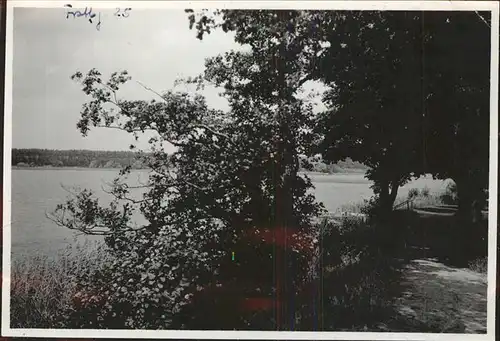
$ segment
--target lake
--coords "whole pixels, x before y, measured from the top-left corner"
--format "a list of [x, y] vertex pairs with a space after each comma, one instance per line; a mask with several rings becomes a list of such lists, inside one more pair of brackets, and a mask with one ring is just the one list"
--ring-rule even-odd
[[[81, 188], [88, 188], [99, 192], [103, 203], [109, 202], [110, 196], [102, 192], [102, 188], [116, 176], [118, 171], [114, 169], [12, 169], [12, 213], [11, 218], [12, 252], [13, 258], [19, 258], [29, 254], [39, 254], [49, 256], [55, 255], [57, 251], [77, 241], [92, 240], [100, 239], [100, 237], [76, 236], [76, 232], [55, 225], [52, 221], [46, 218], [46, 213], [54, 210], [57, 204], [62, 203], [69, 194], [61, 185], [68, 187], [77, 186]], [[314, 192], [318, 201], [323, 202], [328, 211], [335, 211], [345, 204], [360, 202], [364, 199], [368, 199], [372, 194], [370, 187], [371, 183], [360, 174], [309, 174], [315, 186]], [[405, 198], [411, 188], [429, 188], [431, 193], [439, 193], [445, 189], [447, 181], [434, 180], [430, 177], [424, 177], [409, 183], [400, 189], [398, 195]], [[144, 171], [135, 171], [131, 173], [132, 181], [139, 179], [146, 180], [148, 174]]]

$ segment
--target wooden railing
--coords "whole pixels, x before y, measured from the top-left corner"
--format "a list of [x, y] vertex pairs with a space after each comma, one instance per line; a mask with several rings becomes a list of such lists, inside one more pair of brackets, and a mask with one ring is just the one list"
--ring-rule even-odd
[[407, 211], [408, 210], [412, 210], [414, 208], [414, 204], [415, 198], [411, 198], [404, 201], [393, 206], [393, 210], [396, 210], [402, 207], [406, 206]]
[[[344, 212], [340, 213], [336, 212], [328, 212], [319, 217], [319, 219], [338, 220], [340, 221], [344, 218], [357, 218], [365, 220], [367, 219], [366, 215], [361, 213]], [[414, 205], [415, 199], [416, 198], [412, 198], [404, 201], [393, 206], [393, 210], [402, 209], [400, 208], [405, 208], [408, 210], [412, 210], [416, 207]]]

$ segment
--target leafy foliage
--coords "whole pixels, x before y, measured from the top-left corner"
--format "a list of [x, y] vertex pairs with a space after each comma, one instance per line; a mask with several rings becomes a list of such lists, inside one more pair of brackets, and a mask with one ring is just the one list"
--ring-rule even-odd
[[[374, 191], [384, 197], [384, 187], [391, 183], [390, 203], [394, 201], [393, 191], [413, 177], [429, 172], [440, 178], [452, 178], [460, 182], [465, 178], [470, 179], [472, 186], [463, 185], [462, 198], [481, 197], [480, 188], [487, 188], [488, 150], [488, 139], [489, 119], [489, 27], [473, 12], [448, 13], [386, 12], [365, 12], [339, 19], [337, 33], [341, 38], [336, 42], [332, 40], [321, 69], [323, 80], [332, 86], [324, 99], [330, 108], [319, 122], [325, 137], [321, 145], [327, 159], [332, 160], [349, 156], [371, 167], [367, 175], [375, 182]], [[467, 39], [462, 35], [467, 24]]]
[[[207, 59], [205, 72], [194, 80], [199, 86], [208, 83], [222, 88], [231, 108], [229, 121], [234, 124], [234, 136], [241, 136], [240, 145], [235, 145], [230, 148], [239, 164], [223, 170], [229, 174], [240, 167], [245, 166], [237, 177], [246, 181], [246, 188], [252, 185], [252, 216], [250, 228], [269, 230], [274, 236], [274, 240], [279, 240], [281, 235], [301, 234], [312, 228], [312, 218], [319, 213], [321, 206], [315, 203], [314, 198], [308, 191], [312, 186], [311, 181], [307, 176], [298, 174], [301, 167], [300, 155], [310, 153], [312, 142], [313, 106], [298, 95], [304, 81], [297, 72], [300, 68], [301, 59], [296, 56], [285, 26], [279, 27], [271, 33], [265, 25], [262, 29], [246, 31], [240, 24], [235, 40], [241, 44], [250, 46], [250, 51], [228, 53]], [[260, 263], [263, 268], [275, 268], [274, 273], [268, 272], [266, 287], [275, 289], [279, 302], [273, 329], [290, 329], [289, 322], [279, 316], [288, 316], [286, 303], [300, 292], [300, 285], [304, 280], [303, 273], [307, 273], [307, 254], [293, 255], [285, 245], [274, 245], [274, 254], [271, 262], [265, 253], [258, 255], [247, 266], [252, 275]], [[252, 26], [261, 21], [274, 21], [273, 13], [265, 14], [248, 24]], [[251, 241], [247, 241], [249, 249], [259, 250]], [[287, 271], [294, 273], [293, 278], [284, 277]], [[237, 282], [243, 285], [244, 280], [237, 276]]]
[[[464, 221], [479, 220], [481, 215], [479, 207], [483, 207], [486, 202], [489, 177], [489, 144], [490, 118], [490, 61], [491, 53], [490, 44], [490, 13], [459, 12], [449, 16], [447, 20], [439, 20], [436, 15], [426, 20], [428, 26], [429, 44], [426, 46], [428, 53], [436, 61], [425, 66], [432, 80], [426, 83], [428, 96], [427, 105], [429, 112], [427, 138], [429, 146], [426, 151], [428, 166], [436, 177], [443, 179], [452, 178], [457, 186], [459, 211]], [[464, 51], [459, 54], [454, 51]]]
[[[213, 187], [211, 192], [205, 184], [214, 180], [210, 171], [205, 178], [191, 168], [190, 155], [201, 157], [199, 143], [215, 144], [213, 136], [226, 136], [204, 125], [206, 118], [218, 113], [207, 109], [202, 97], [170, 92], [160, 96], [160, 101], [126, 101], [116, 99], [119, 86], [130, 79], [125, 73], [114, 73], [106, 84], [97, 70], [91, 70], [85, 76], [77, 72], [73, 78], [83, 83], [83, 91], [92, 98], [82, 108], [82, 118], [78, 125], [83, 135], [93, 127], [103, 127], [121, 129], [137, 136], [141, 132], [148, 130], [156, 131], [156, 136], [150, 140], [151, 152], [142, 154], [143, 161], [150, 169], [148, 181], [140, 186], [132, 187], [127, 184], [126, 177], [131, 168], [126, 166], [112, 184], [110, 192], [115, 198], [107, 208], [103, 207], [91, 191], [85, 190], [78, 192], [65, 204], [58, 206], [52, 217], [58, 224], [87, 233], [106, 235], [105, 240], [110, 252], [116, 260], [99, 271], [79, 278], [83, 297], [90, 295], [93, 299], [80, 300], [75, 311], [68, 315], [73, 326], [144, 328], [167, 328], [173, 314], [185, 304], [198, 286], [210, 280], [213, 273], [213, 267], [224, 251], [222, 238], [227, 237], [231, 231], [222, 233], [229, 223], [232, 207], [220, 206], [215, 203], [230, 199], [225, 196], [226, 192]], [[130, 219], [134, 212], [140, 212], [149, 223], [143, 226], [136, 226]], [[170, 158], [163, 149], [166, 142], [176, 145], [181, 151]], [[118, 112], [108, 108], [110, 104], [120, 108]]]
[[418, 188], [412, 188], [411, 190], [410, 188], [408, 195], [408, 199], [412, 199], [417, 197], [421, 194], [420, 193]]
[[328, 88], [322, 100], [328, 109], [318, 117], [316, 131], [319, 135], [319, 151], [328, 162], [336, 162], [349, 157], [368, 166], [367, 177], [374, 181], [373, 191], [382, 199], [379, 203], [389, 209], [397, 196], [397, 189], [413, 177], [417, 177], [424, 173], [431, 173], [440, 178], [452, 178], [459, 184], [462, 199], [461, 210], [469, 210], [473, 200], [484, 200], [481, 191], [487, 187], [489, 110], [490, 21], [488, 13], [464, 12], [402, 12], [380, 11], [343, 12], [339, 11], [257, 11], [220, 10], [195, 13], [188, 11], [192, 25], [196, 24], [199, 40], [216, 28], [235, 32], [237, 41], [250, 45], [258, 55], [274, 57], [285, 35], [287, 51], [297, 61], [286, 71], [298, 80], [321, 80]]
[[[308, 189], [312, 186], [309, 178], [298, 175], [298, 152], [292, 149], [290, 159], [282, 160], [276, 152], [276, 131], [281, 128], [276, 119], [273, 102], [255, 96], [260, 93], [253, 88], [235, 90], [226, 84], [226, 96], [230, 99], [231, 111], [227, 113], [208, 109], [202, 97], [179, 93], [156, 94], [162, 101], [126, 101], [117, 99], [118, 86], [130, 80], [126, 73], [115, 74], [105, 83], [97, 70], [91, 70], [85, 75], [77, 73], [73, 78], [81, 82], [85, 93], [92, 99], [83, 106], [79, 129], [84, 135], [93, 127], [121, 129], [137, 136], [149, 129], [157, 134], [150, 141], [151, 153], [143, 153], [143, 161], [150, 169], [148, 182], [140, 187], [145, 191], [140, 200], [132, 194], [134, 190], [125, 180], [130, 168], [126, 167], [112, 185], [111, 192], [116, 199], [105, 209], [89, 190], [80, 191], [64, 205], [59, 205], [52, 217], [58, 224], [87, 233], [106, 235], [106, 243], [117, 260], [100, 271], [79, 280], [85, 298], [89, 290], [94, 300], [87, 300], [69, 315], [73, 325], [139, 328], [167, 328], [172, 319], [200, 288], [208, 288], [222, 281], [242, 281], [222, 257], [236, 246], [242, 254], [258, 254], [248, 259], [247, 273], [258, 272], [266, 267], [271, 268], [274, 261], [269, 255], [274, 248], [269, 245], [267, 254], [247, 237], [247, 231], [258, 228], [276, 230], [276, 207], [280, 202], [276, 194], [277, 168], [290, 165], [294, 168], [282, 178], [291, 199], [286, 216], [291, 227], [300, 231], [310, 226], [319, 209]], [[207, 62], [206, 81], [222, 82], [223, 60]], [[134, 226], [131, 217], [138, 210], [150, 223], [144, 226]], [[294, 257], [286, 256], [286, 265], [307, 270], [307, 258], [299, 254], [298, 265], [287, 264]], [[224, 77], [238, 78], [248, 65], [232, 68]], [[271, 294], [274, 284], [270, 273], [261, 286]], [[162, 148], [167, 143], [177, 146], [177, 151], [169, 158]], [[245, 55], [226, 55], [226, 62], [233, 63]], [[290, 107], [298, 113], [301, 104], [290, 97]], [[298, 128], [292, 138], [304, 139], [305, 134]], [[240, 298], [256, 288], [242, 288], [239, 293]], [[182, 322], [182, 327], [192, 326], [193, 320]], [[301, 281], [301, 270], [291, 282]], [[107, 109], [108, 104], [117, 107], [118, 111]], [[250, 91], [243, 98], [238, 92]], [[306, 121], [307, 114], [296, 117]], [[297, 128], [305, 123], [297, 121]]]
[[114, 245], [112, 252], [114, 260], [109, 263], [104, 263], [99, 271], [79, 274], [77, 292], [73, 299], [73, 304], [62, 321], [63, 325], [84, 328], [133, 328], [164, 329], [170, 326], [172, 317], [188, 302], [198, 287], [199, 278], [210, 277], [212, 273], [212, 261], [219, 255], [217, 251], [207, 248], [205, 239], [216, 238], [217, 229], [213, 228], [214, 223], [208, 220], [186, 226], [179, 225], [175, 228], [163, 228], [153, 235], [151, 232], [130, 232], [120, 238], [113, 239]]
[[[396, 265], [384, 252], [390, 249], [381, 249], [381, 238], [378, 227], [370, 222], [365, 222], [361, 220], [346, 218], [341, 223], [336, 223], [324, 221], [320, 226], [320, 243], [318, 261], [315, 266], [319, 274], [319, 301], [317, 310], [321, 312], [320, 322], [322, 330], [350, 331], [355, 330], [363, 330], [378, 331], [378, 323], [389, 316], [393, 316], [392, 308], [395, 285], [401, 276], [396, 269]], [[364, 211], [370, 210], [366, 204]]]
[[300, 166], [300, 170], [306, 172], [310, 171], [314, 172], [327, 173], [331, 174], [334, 173], [347, 173], [352, 172], [363, 173], [367, 171], [368, 167], [358, 162], [353, 161], [349, 158], [343, 161], [340, 161], [336, 163], [326, 163], [322, 161], [315, 157], [306, 158], [302, 156], [299, 160]]

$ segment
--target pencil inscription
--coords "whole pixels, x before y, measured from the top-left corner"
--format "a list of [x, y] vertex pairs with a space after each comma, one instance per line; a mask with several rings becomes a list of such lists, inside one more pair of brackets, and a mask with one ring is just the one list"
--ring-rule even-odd
[[93, 11], [92, 7], [85, 7], [84, 11], [78, 10], [73, 10], [73, 6], [70, 4], [66, 4], [63, 6], [67, 8], [66, 15], [66, 19], [74, 18], [73, 19], [84, 17], [83, 18], [89, 19], [87, 20], [92, 24], [95, 22], [93, 21], [97, 15], [97, 20], [96, 29], [100, 31], [101, 22], [100, 17], [101, 19], [101, 14], [99, 11], [96, 15]]

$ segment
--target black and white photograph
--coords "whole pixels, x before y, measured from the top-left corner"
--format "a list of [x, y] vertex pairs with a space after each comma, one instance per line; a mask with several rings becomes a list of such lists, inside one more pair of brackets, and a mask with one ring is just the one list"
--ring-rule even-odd
[[349, 1], [315, 2], [160, 2], [8, 1], [4, 148], [2, 336], [55, 337], [326, 339], [385, 340], [392, 339], [493, 340], [495, 329], [497, 217], [499, 3], [475, 1], [416, 2]]

